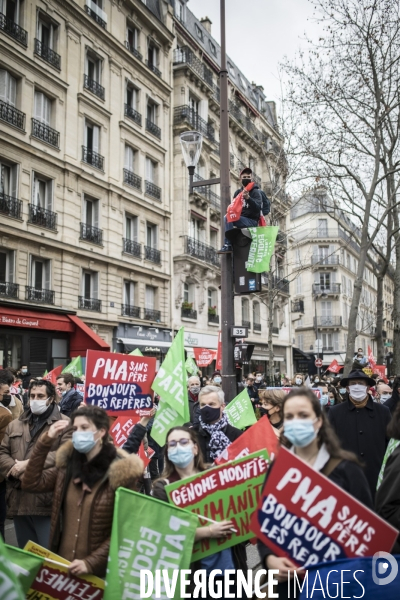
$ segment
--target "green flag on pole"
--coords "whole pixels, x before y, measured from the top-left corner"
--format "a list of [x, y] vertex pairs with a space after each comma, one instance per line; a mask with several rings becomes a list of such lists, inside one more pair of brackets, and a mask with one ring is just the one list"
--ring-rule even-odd
[[249, 230], [252, 237], [252, 241], [249, 253], [246, 269], [249, 272], [261, 273], [269, 271], [271, 257], [274, 251], [275, 243], [279, 228], [276, 226], [267, 226], [265, 227], [250, 227]]
[[61, 374], [67, 373], [71, 373], [74, 377], [81, 377], [83, 374], [81, 356], [77, 356], [64, 368]]
[[225, 408], [225, 412], [227, 415], [229, 423], [233, 426], [239, 429], [243, 429], [256, 423], [257, 420], [246, 388], [241, 393], [234, 398]]
[[44, 561], [42, 557], [16, 547], [8, 545], [5, 545], [10, 564], [11, 567], [17, 578], [24, 593], [26, 595], [36, 577], [38, 572]]
[[186, 371], [192, 376], [197, 375], [198, 373], [198, 368], [196, 363], [193, 359], [193, 358], [189, 356], [186, 361], [185, 364]]
[[10, 560], [6, 546], [3, 541], [0, 535], [0, 596], [1, 600], [25, 600], [25, 594], [19, 582], [15, 567]]
[[143, 356], [143, 355], [139, 349], [137, 347], [136, 349], [129, 353], [129, 355], [136, 356]]
[[48, 373], [48, 370], [46, 370], [43, 375], [44, 378]]
[[[197, 516], [165, 502], [119, 487], [116, 492], [105, 593], [103, 600], [112, 600], [126, 598], [140, 598], [140, 571], [145, 568], [154, 574], [157, 569], [168, 571], [169, 580], [171, 581], [173, 570], [189, 569], [195, 533], [198, 523]], [[180, 585], [178, 584], [175, 591], [175, 598], [180, 599]], [[154, 592], [149, 598], [156, 597]]]

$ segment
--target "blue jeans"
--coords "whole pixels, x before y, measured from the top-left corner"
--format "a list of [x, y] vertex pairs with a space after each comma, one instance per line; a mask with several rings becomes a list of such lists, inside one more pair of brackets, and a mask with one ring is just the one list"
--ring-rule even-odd
[[[258, 220], [254, 220], [247, 217], [240, 217], [240, 219], [234, 222], [227, 222], [226, 216], [224, 217], [225, 225], [225, 232], [233, 229], [234, 227], [238, 228], [257, 227], [258, 224]], [[226, 237], [224, 243], [227, 245], [231, 246], [231, 244], [227, 238]]]

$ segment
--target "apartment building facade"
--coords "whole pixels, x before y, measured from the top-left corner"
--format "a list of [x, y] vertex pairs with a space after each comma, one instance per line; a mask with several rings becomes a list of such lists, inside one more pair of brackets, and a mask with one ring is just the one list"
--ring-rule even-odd
[[[183, 131], [196, 130], [203, 134], [202, 152], [195, 174], [195, 181], [217, 177], [220, 173], [219, 138], [220, 89], [219, 84], [220, 47], [211, 34], [211, 21], [207, 18], [199, 19], [190, 11], [187, 0], [177, 0], [174, 4], [175, 30], [176, 35], [173, 54], [174, 105], [173, 120], [173, 171], [174, 175], [173, 208], [173, 323], [176, 328], [184, 325], [186, 332], [186, 347], [189, 353], [195, 346], [216, 349], [220, 324], [220, 263], [217, 251], [221, 246], [219, 186], [197, 187], [190, 195], [188, 173], [182, 155], [179, 136]], [[275, 105], [266, 101], [262, 87], [250, 82], [234, 62], [228, 58], [229, 84], [231, 193], [241, 187], [239, 173], [246, 165], [252, 168], [255, 181], [271, 197], [274, 222], [280, 225], [281, 232], [276, 258], [276, 282], [280, 289], [275, 309], [273, 336], [276, 370], [284, 372], [290, 369], [291, 353], [289, 299], [289, 287], [287, 278], [285, 220], [289, 201], [283, 190], [284, 182], [283, 142], [276, 124]], [[268, 357], [267, 308], [264, 293], [259, 297], [254, 294], [235, 298], [235, 323], [249, 326], [249, 342], [255, 344], [252, 363], [249, 368], [266, 372]], [[208, 368], [211, 373], [215, 363]]]
[[28, 363], [35, 376], [81, 352], [86, 348], [113, 348], [124, 351], [140, 339], [152, 355], [164, 351], [147, 343], [160, 335], [170, 338], [170, 249], [171, 225], [170, 120], [172, 96], [171, 60], [174, 34], [172, 6], [162, 0], [112, 2], [108, 0], [49, 1], [35, 0], [1, 0], [0, 7], [0, 356], [5, 367]]
[[[324, 190], [315, 190], [296, 202], [291, 210], [289, 231], [290, 241], [289, 260], [293, 267], [293, 274], [291, 288], [293, 331], [295, 347], [300, 351], [295, 364], [298, 371], [306, 372], [313, 363], [318, 350], [316, 339], [322, 340], [323, 364], [325, 369], [335, 358], [340, 365], [344, 364], [346, 352], [350, 310], [357, 271], [360, 247], [350, 233], [357, 230], [344, 214], [329, 201]], [[362, 348], [366, 355], [370, 346], [376, 357], [377, 349], [375, 337], [377, 298], [377, 281], [374, 269], [377, 259], [371, 251], [364, 272], [364, 278], [357, 320], [357, 334], [355, 349]], [[393, 343], [393, 325], [391, 319], [391, 313], [393, 306], [393, 282], [390, 269], [384, 281], [384, 345], [389, 350]], [[307, 354], [311, 362], [307, 365]]]

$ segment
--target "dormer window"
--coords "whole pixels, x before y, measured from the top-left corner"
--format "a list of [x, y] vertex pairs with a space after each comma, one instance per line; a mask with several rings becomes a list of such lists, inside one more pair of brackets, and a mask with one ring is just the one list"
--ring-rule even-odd
[[200, 25], [195, 24], [195, 30], [198, 38], [203, 42], [204, 40], [204, 35], [202, 29], [198, 26]]

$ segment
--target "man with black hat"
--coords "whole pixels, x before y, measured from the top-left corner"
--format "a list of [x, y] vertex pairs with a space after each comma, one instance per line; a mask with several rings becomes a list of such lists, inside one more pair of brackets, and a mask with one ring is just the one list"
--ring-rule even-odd
[[[257, 184], [253, 182], [253, 187], [249, 192], [245, 189], [248, 184], [252, 183], [252, 171], [249, 167], [245, 167], [240, 173], [242, 188], [237, 190], [233, 197], [236, 198], [239, 193], [243, 192], [243, 206], [240, 218], [236, 221], [228, 223], [225, 215], [225, 231], [229, 231], [235, 227], [238, 228], [257, 227], [261, 211], [265, 215], [270, 212], [269, 202], [267, 198], [263, 199], [263, 193]], [[232, 252], [232, 246], [228, 239], [225, 238], [224, 245], [218, 253], [227, 253]]]
[[369, 483], [372, 495], [374, 498], [379, 473], [385, 453], [388, 440], [386, 430], [391, 418], [391, 413], [386, 406], [374, 402], [368, 391], [375, 383], [373, 379], [369, 377], [362, 370], [351, 371], [348, 377], [341, 380], [341, 387], [347, 389], [348, 399], [342, 403], [335, 405], [329, 410], [328, 417], [331, 424], [342, 443], [343, 449], [354, 452], [359, 459], [365, 466], [365, 474]]

